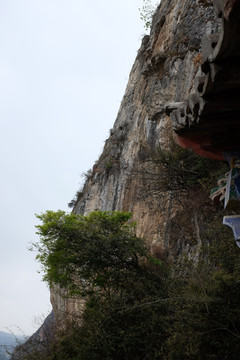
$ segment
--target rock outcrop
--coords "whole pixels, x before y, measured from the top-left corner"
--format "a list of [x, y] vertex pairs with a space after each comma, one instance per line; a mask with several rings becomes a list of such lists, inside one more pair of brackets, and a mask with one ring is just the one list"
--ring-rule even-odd
[[[204, 36], [214, 34], [219, 31], [221, 24], [215, 16], [211, 0], [162, 0], [155, 13], [150, 36], [144, 37], [135, 62], [132, 68], [126, 90], [115, 122], [100, 158], [86, 175], [86, 181], [82, 190], [78, 194], [73, 211], [77, 213], [86, 214], [95, 210], [110, 211], [115, 210], [132, 212], [133, 218], [137, 223], [137, 234], [145, 239], [153, 252], [172, 247], [169, 236], [171, 221], [176, 214], [176, 206], [173, 195], [170, 190], [163, 196], [151, 196], [151, 185], [144, 176], [144, 160], [150, 156], [159, 143], [163, 149], [168, 149], [172, 140], [172, 125], [170, 114], [186, 101], [193, 90], [198, 68], [202, 61], [202, 53], [201, 44]], [[69, 300], [61, 296], [58, 289], [52, 289], [51, 298], [56, 319], [61, 319], [61, 313], [77, 311], [83, 304], [73, 299]]]

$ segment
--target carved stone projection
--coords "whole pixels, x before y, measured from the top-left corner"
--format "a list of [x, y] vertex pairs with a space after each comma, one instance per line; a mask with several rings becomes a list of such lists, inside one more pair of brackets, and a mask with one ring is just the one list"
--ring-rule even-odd
[[195, 92], [191, 93], [187, 101], [173, 104], [166, 108], [166, 112], [171, 114], [171, 118], [176, 137], [176, 141], [184, 147], [190, 147], [197, 153], [203, 156], [224, 160], [223, 152], [240, 150], [240, 0], [215, 0], [214, 5], [215, 11], [222, 24], [221, 29], [219, 34], [210, 34], [204, 37], [202, 44], [202, 64], [199, 68], [195, 81]]

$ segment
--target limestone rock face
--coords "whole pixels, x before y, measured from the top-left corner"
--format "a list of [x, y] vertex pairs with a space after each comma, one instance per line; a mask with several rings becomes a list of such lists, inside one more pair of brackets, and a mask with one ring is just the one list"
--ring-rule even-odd
[[[86, 214], [97, 209], [105, 211], [118, 210], [131, 211], [138, 225], [138, 234], [145, 237], [150, 243], [156, 241], [161, 243], [163, 238], [160, 230], [163, 226], [163, 219], [153, 205], [155, 199], [151, 199], [152, 206], [139, 200], [143, 189], [141, 185], [141, 157], [155, 147], [157, 143], [167, 148], [172, 136], [171, 120], [166, 111], [177, 103], [186, 100], [194, 85], [194, 81], [201, 56], [201, 40], [206, 33], [215, 33], [218, 24], [213, 13], [213, 8], [209, 1], [183, 0], [162, 0], [154, 16], [151, 34], [144, 37], [135, 62], [132, 68], [126, 90], [116, 120], [108, 138], [101, 156], [89, 175], [84, 187], [83, 191], [74, 208], [74, 212]], [[168, 213], [166, 207], [164, 213]]]
[[[88, 175], [86, 182], [73, 210], [76, 213], [86, 214], [95, 210], [112, 211], [110, 210], [128, 211], [132, 212], [133, 218], [137, 223], [137, 234], [146, 239], [153, 252], [170, 246], [169, 241], [169, 226], [175, 212], [175, 206], [171, 192], [164, 197], [144, 196], [144, 192], [149, 187], [142, 174], [142, 159], [148, 154], [159, 144], [167, 149], [172, 138], [172, 126], [169, 114], [178, 104], [186, 100], [194, 87], [194, 80], [201, 61], [201, 41], [204, 35], [218, 32], [219, 24], [215, 17], [211, 0], [162, 0], [154, 16], [150, 36], [144, 37], [135, 62], [132, 68], [126, 90], [116, 120], [100, 157]], [[55, 290], [52, 294], [52, 303], [55, 314], [74, 305], [65, 304]]]

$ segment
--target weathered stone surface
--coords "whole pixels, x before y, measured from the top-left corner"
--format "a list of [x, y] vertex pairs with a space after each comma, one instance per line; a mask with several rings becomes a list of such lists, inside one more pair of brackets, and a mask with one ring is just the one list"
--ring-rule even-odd
[[73, 315], [74, 316], [74, 320], [77, 321], [76, 314], [78, 315], [79, 319], [84, 308], [85, 302], [85, 300], [81, 298], [74, 296], [68, 297], [67, 295], [67, 291], [64, 289], [60, 288], [56, 285], [52, 286], [50, 299], [53, 309], [53, 311], [55, 315], [55, 320], [58, 325], [58, 327], [64, 327], [65, 322], [66, 318], [68, 320], [72, 320]]

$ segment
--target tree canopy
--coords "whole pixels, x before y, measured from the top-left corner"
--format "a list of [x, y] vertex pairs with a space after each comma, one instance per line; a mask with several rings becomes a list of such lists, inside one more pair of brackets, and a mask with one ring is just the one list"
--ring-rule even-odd
[[[131, 213], [113, 212], [94, 212], [87, 216], [70, 214], [60, 210], [56, 212], [48, 211], [36, 217], [42, 222], [42, 225], [36, 225], [37, 233], [40, 237], [40, 241], [33, 244], [33, 248], [37, 249], [38, 253], [36, 259], [41, 262], [44, 273], [44, 280], [50, 283], [56, 283], [63, 287], [67, 287], [72, 291], [80, 291], [82, 292], [95, 286], [112, 289], [124, 284], [131, 271], [135, 271], [140, 270], [139, 261], [142, 257], [146, 257], [150, 258], [143, 240], [137, 237], [134, 230], [135, 224], [130, 221], [131, 217]], [[72, 279], [78, 279], [76, 284]]]

